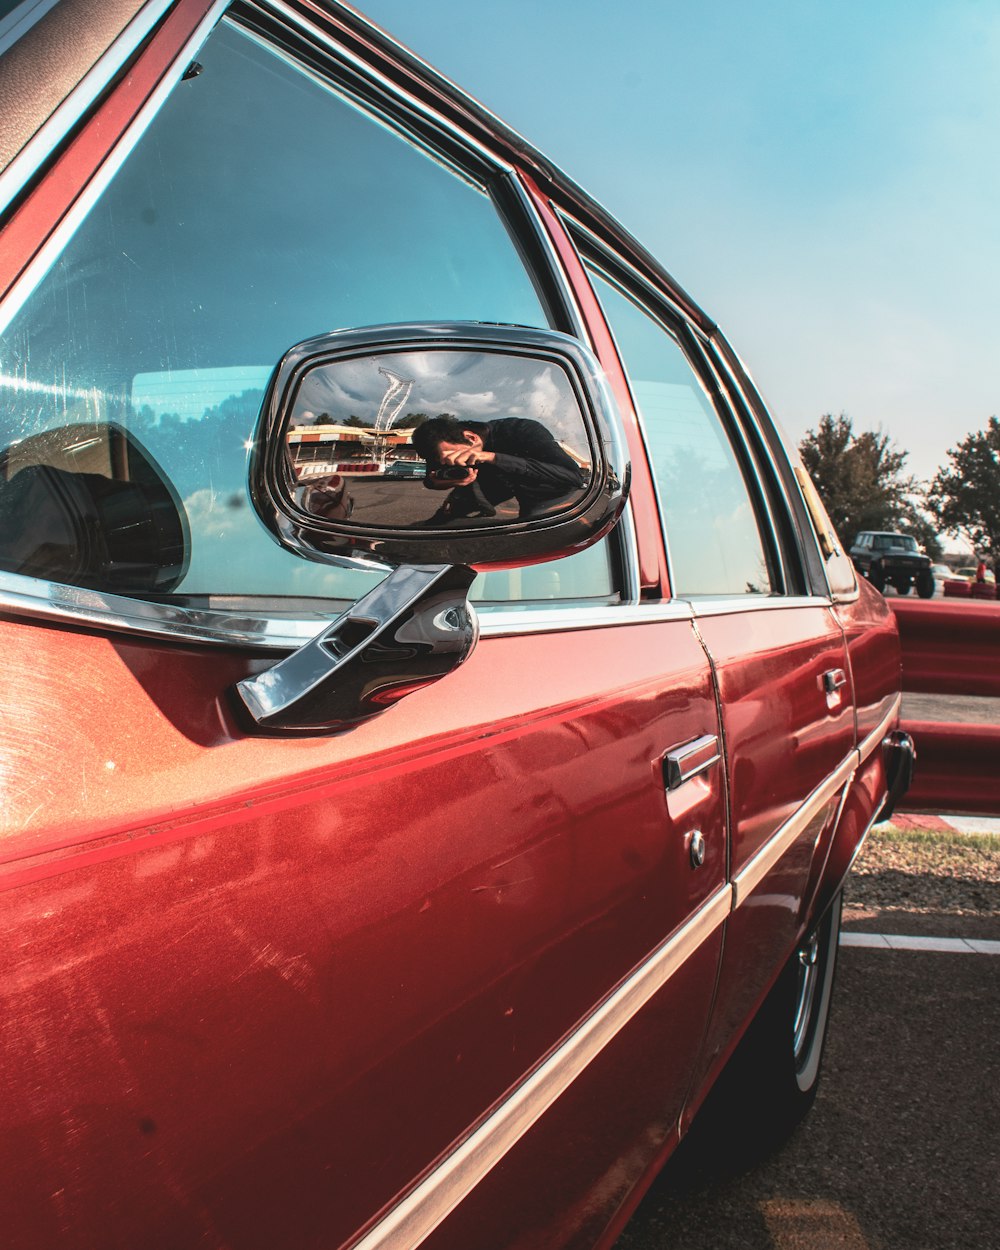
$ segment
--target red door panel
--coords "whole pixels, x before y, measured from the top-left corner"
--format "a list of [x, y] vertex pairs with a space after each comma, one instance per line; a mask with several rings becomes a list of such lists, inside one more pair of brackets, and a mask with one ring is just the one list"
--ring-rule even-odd
[[[19, 1146], [8, 1160], [1, 1219], [12, 1245], [35, 1246], [43, 1223], [67, 1246], [338, 1244], [447, 1148], [725, 878], [722, 775], [667, 808], [659, 763], [666, 749], [718, 728], [708, 665], [688, 621], [622, 627], [484, 640], [463, 669], [355, 731], [325, 740], [275, 741], [242, 737], [228, 715], [225, 690], [247, 665], [237, 657], [23, 625], [1, 627], [12, 675], [3, 692], [4, 759], [26, 778], [5, 808], [0, 926], [6, 948], [19, 953], [0, 973], [4, 1130]], [[664, 1099], [651, 1117], [677, 1115], [704, 1025], [709, 1000], [679, 996]], [[684, 837], [696, 822], [710, 848], [704, 868], [692, 870]]]

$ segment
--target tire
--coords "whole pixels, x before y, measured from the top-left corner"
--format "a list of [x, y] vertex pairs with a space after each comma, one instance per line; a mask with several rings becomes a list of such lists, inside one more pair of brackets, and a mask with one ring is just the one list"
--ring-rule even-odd
[[899, 595], [904, 596], [909, 594], [912, 584], [910, 576], [893, 579], [893, 585]]
[[842, 895], [838, 894], [826, 912], [791, 956], [695, 1120], [684, 1146], [681, 1166], [701, 1175], [743, 1171], [777, 1148], [788, 1138], [810, 1109], [818, 1091], [832, 996], [840, 927]]
[[934, 597], [935, 587], [934, 574], [929, 570], [922, 570], [917, 577], [916, 584], [919, 597], [923, 599], [928, 599]]
[[870, 583], [876, 590], [883, 591], [885, 587], [885, 575], [881, 563], [872, 565], [869, 570], [868, 577]]

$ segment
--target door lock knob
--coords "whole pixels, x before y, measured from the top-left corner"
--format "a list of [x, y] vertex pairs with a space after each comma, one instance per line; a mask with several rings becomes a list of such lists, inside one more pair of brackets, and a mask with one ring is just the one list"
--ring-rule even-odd
[[699, 830], [694, 830], [688, 837], [688, 845], [691, 867], [697, 869], [703, 865], [706, 857], [706, 843], [703, 833]]

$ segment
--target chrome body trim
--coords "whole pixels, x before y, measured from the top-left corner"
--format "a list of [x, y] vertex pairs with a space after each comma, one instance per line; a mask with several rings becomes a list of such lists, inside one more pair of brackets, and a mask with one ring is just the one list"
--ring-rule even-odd
[[734, 910], [745, 902], [748, 896], [788, 850], [812, 820], [848, 785], [858, 766], [857, 752], [852, 750], [836, 770], [809, 795], [799, 808], [770, 838], [732, 879]]
[[888, 731], [897, 721], [900, 713], [902, 698], [902, 694], [897, 694], [893, 699], [889, 710], [883, 717], [875, 729], [871, 731], [859, 745], [858, 749], [859, 759], [859, 764], [863, 764], [881, 745], [883, 739]]
[[351, 1245], [351, 1250], [415, 1250], [525, 1134], [596, 1057], [726, 919], [731, 907], [730, 886], [724, 886], [711, 896], [680, 929], [674, 932], [549, 1055], [493, 1112], [365, 1235]]
[[[41, 164], [48, 159], [82, 118], [85, 113], [172, 6], [173, 0], [153, 0], [141, 9], [109, 47], [0, 174], [0, 213], [14, 199]], [[48, 3], [43, 11], [53, 6]]]
[[[96, 170], [68, 211], [0, 303], [0, 334], [4, 331], [51, 267], [127, 158], [158, 111], [185, 71], [193, 56], [229, 6], [230, 0], [217, 0], [185, 43], [170, 67], [101, 166]], [[81, 108], [81, 114], [121, 66], [114, 61]], [[50, 153], [46, 150], [33, 159], [32, 173], [36, 164]], [[160, 0], [157, 8], [170, 6]], [[16, 159], [28, 152], [29, 144]], [[146, 29], [142, 33], [143, 39], [150, 32]], [[104, 63], [102, 58], [93, 72]], [[74, 115], [73, 122], [79, 121], [79, 115]]]
[[872, 829], [878, 822], [878, 818], [887, 797], [887, 791], [884, 791], [874, 808], [873, 813], [865, 828], [863, 833], [851, 857], [844, 875], [844, 880], [849, 875], [865, 844]]

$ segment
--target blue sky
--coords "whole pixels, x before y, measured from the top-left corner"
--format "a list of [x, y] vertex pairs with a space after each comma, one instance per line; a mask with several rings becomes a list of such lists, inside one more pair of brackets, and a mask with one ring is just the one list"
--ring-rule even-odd
[[724, 328], [789, 436], [796, 441], [827, 411], [851, 415], [856, 430], [881, 429], [910, 454], [909, 470], [928, 478], [960, 439], [1000, 410], [1000, 10], [997, 0], [785, 0], [716, 0], [711, 4], [658, 0], [491, 0], [362, 0], [357, 7], [501, 116], [562, 167], [636, 234]]

